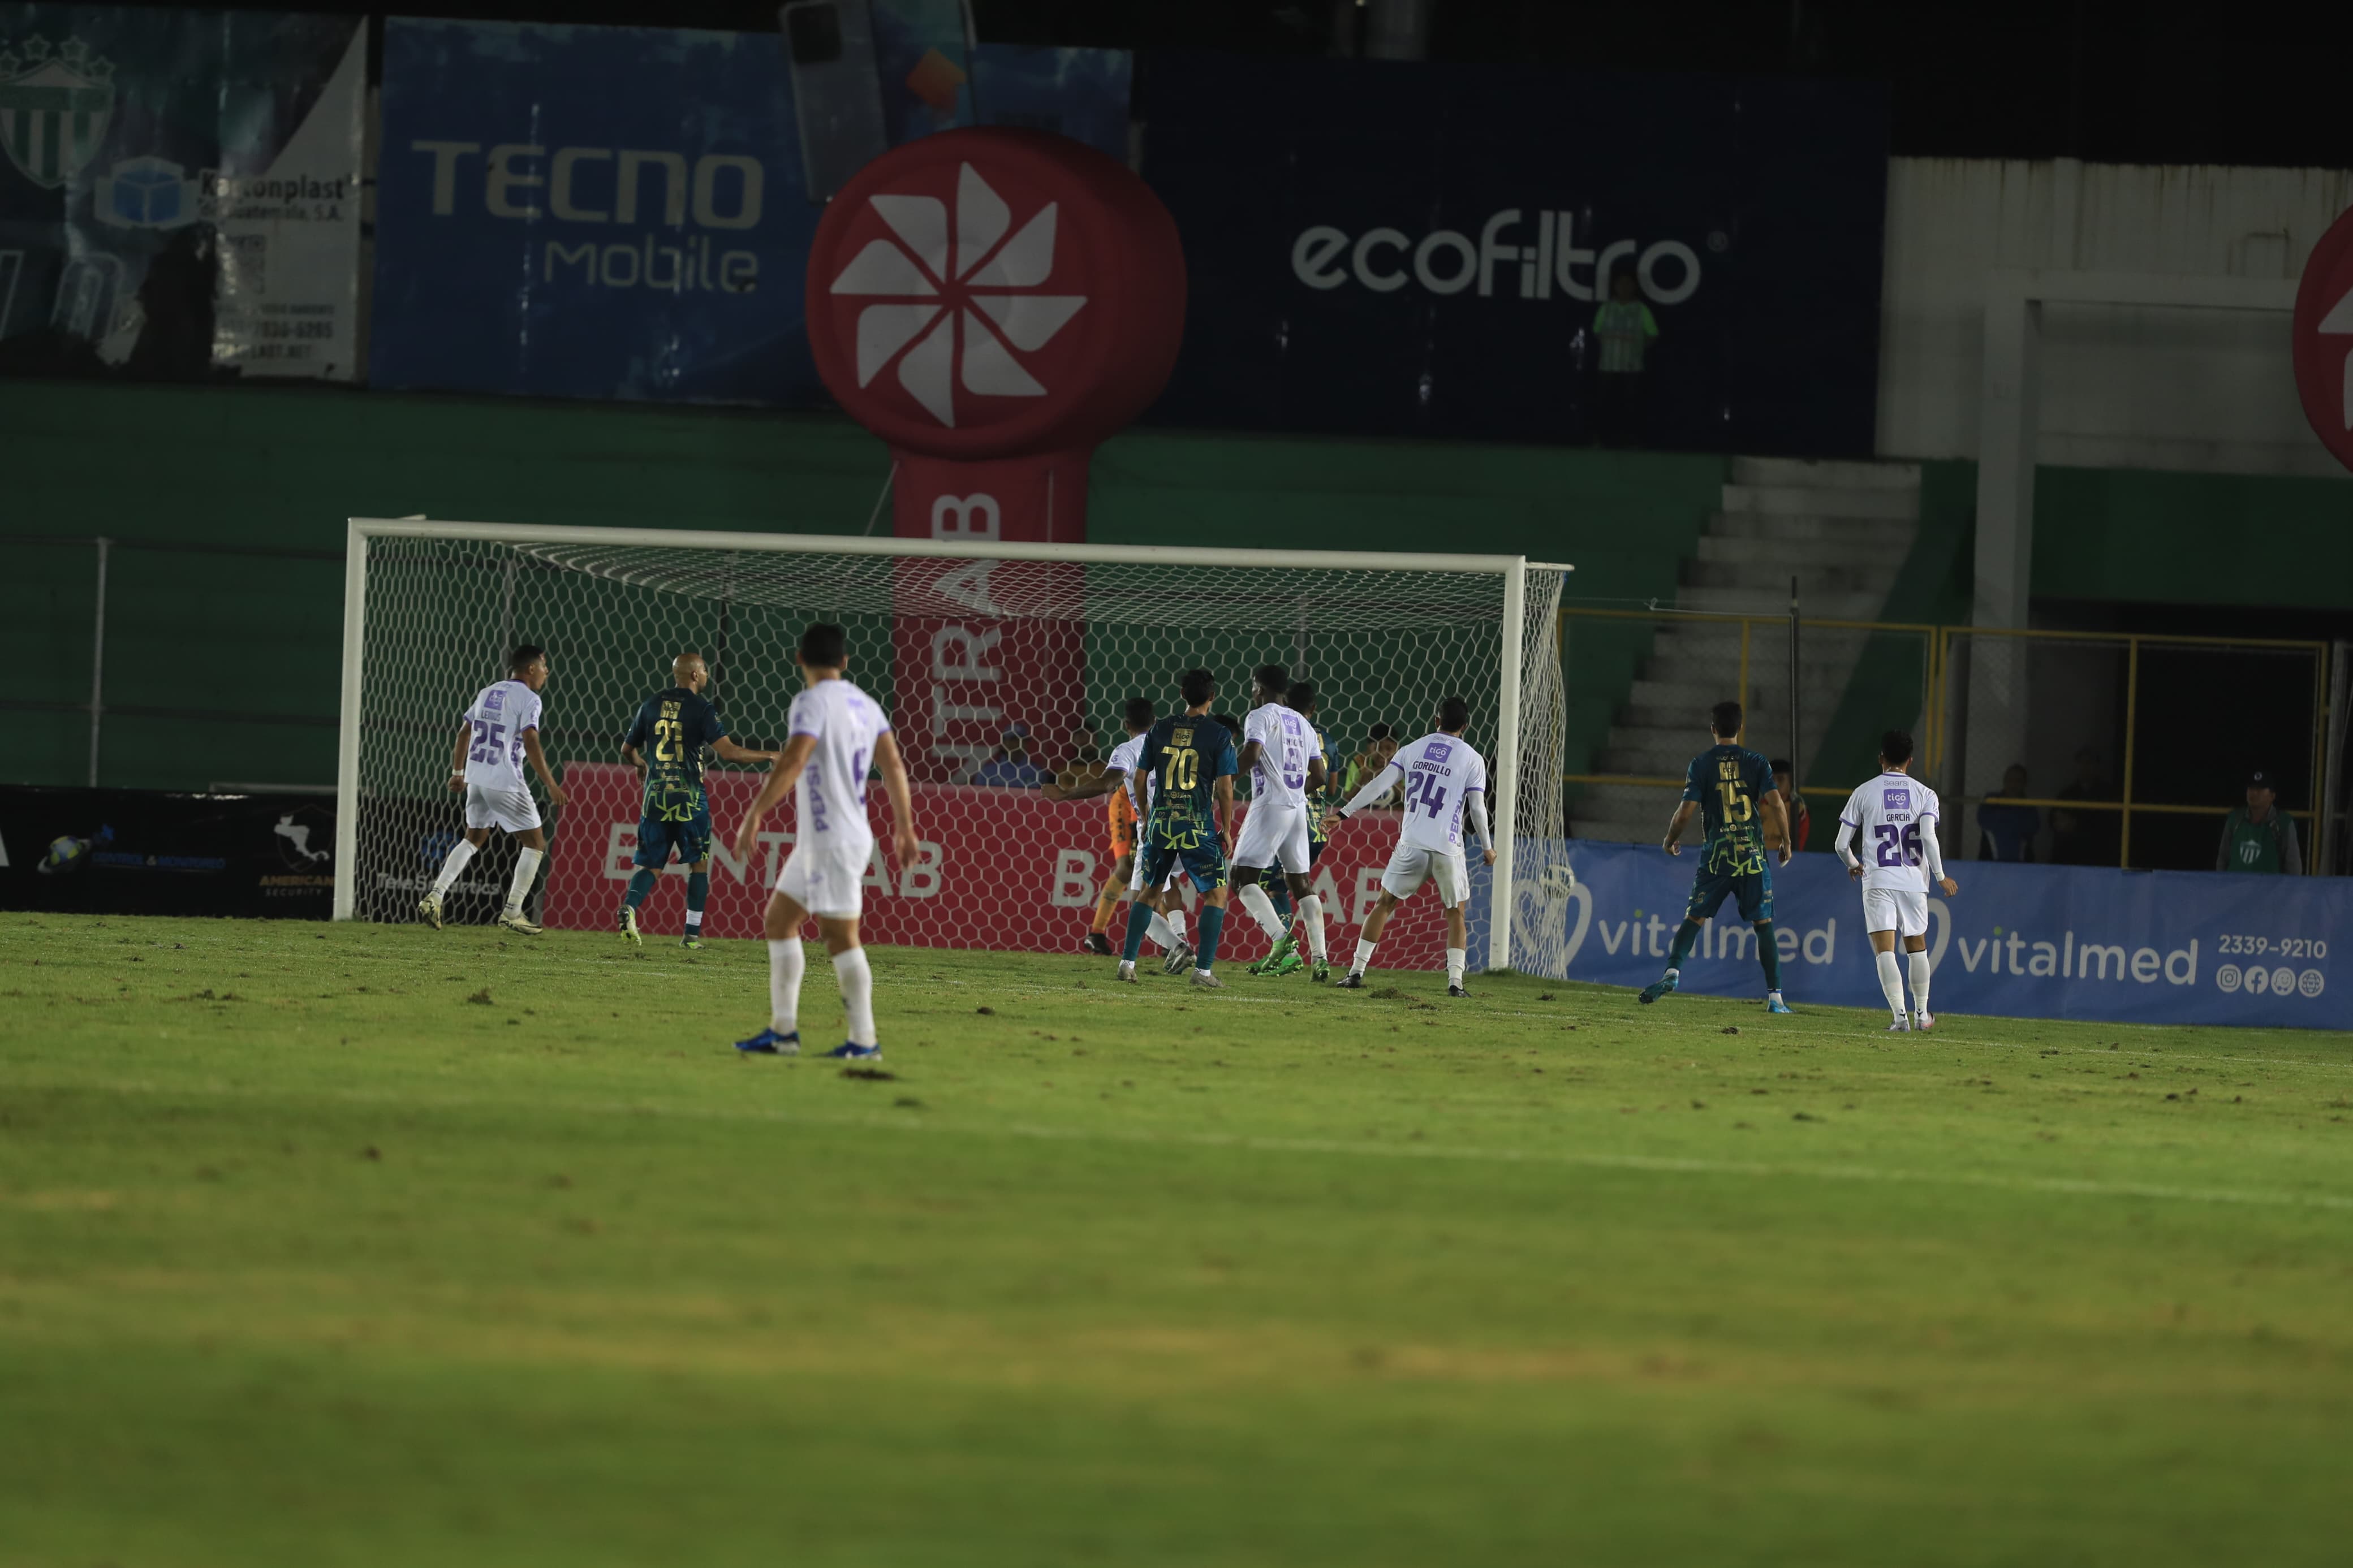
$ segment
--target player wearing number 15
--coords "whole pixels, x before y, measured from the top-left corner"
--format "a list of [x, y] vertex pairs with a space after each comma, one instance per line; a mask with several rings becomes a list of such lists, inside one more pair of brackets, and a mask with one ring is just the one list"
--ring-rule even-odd
[[1738, 744], [1746, 716], [1740, 702], [1724, 701], [1711, 709], [1710, 727], [1715, 744], [1690, 763], [1682, 799], [1661, 845], [1669, 855], [1680, 855], [1679, 839], [1695, 811], [1704, 817], [1704, 847], [1684, 919], [1675, 932], [1662, 977], [1640, 994], [1639, 1001], [1647, 1005], [1678, 989], [1681, 965], [1689, 957], [1704, 926], [1729, 895], [1736, 898], [1741, 918], [1754, 926], [1770, 1013], [1788, 1013], [1781, 993], [1768, 848], [1786, 865], [1790, 855], [1788, 819], [1767, 758]]
[[746, 750], [729, 738], [725, 723], [701, 693], [711, 677], [702, 655], [691, 651], [678, 655], [671, 667], [672, 686], [649, 697], [641, 706], [622, 745], [622, 756], [642, 775], [643, 798], [632, 877], [617, 920], [621, 935], [642, 946], [637, 914], [673, 854], [689, 868], [682, 947], [698, 948], [708, 891], [712, 824], [703, 779], [706, 749], [730, 763], [774, 763], [778, 753]]
[[518, 933], [537, 935], [541, 930], [522, 913], [545, 851], [546, 838], [522, 769], [525, 760], [538, 773], [552, 805], [561, 808], [566, 798], [547, 765], [538, 734], [543, 708], [541, 694], [550, 677], [550, 663], [542, 648], [526, 644], [512, 650], [508, 660], [509, 678], [481, 690], [460, 721], [451, 754], [450, 788], [465, 795], [465, 834], [450, 849], [418, 910], [438, 930], [443, 926], [443, 898], [495, 826], [513, 835], [520, 847], [506, 903], [497, 923]]
[[[1926, 951], [1928, 880], [1936, 880], [1948, 898], [1958, 892], [1957, 882], [1944, 874], [1936, 830], [1941, 812], [1936, 791], [1908, 774], [1915, 746], [1909, 732], [1890, 730], [1882, 736], [1880, 775], [1855, 789], [1841, 813], [1836, 847], [1852, 876], [1861, 880], [1865, 928], [1873, 947], [1879, 977], [1894, 1019], [1890, 1031], [1928, 1030], [1935, 1021], [1928, 1006], [1931, 965]], [[1903, 972], [1894, 953], [1899, 934], [1906, 950], [1914, 999], [1914, 1016], [1906, 1021]], [[1860, 844], [1860, 858], [1850, 844]]]

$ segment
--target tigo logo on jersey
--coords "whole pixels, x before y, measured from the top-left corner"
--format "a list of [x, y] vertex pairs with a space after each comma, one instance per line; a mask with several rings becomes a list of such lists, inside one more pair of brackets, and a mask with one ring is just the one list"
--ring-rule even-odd
[[830, 282], [831, 294], [882, 300], [860, 310], [856, 331], [857, 381], [862, 390], [895, 359], [897, 382], [942, 426], [956, 426], [955, 390], [984, 396], [1037, 397], [1049, 390], [1022, 365], [1021, 356], [1041, 350], [1086, 303], [1086, 295], [1036, 293], [1054, 270], [1058, 203], [1049, 201], [1012, 232], [1012, 208], [969, 162], [959, 167], [952, 234], [946, 204], [930, 195], [877, 194], [868, 203], [891, 233], [870, 241]]
[[1910, 805], [1908, 790], [1899, 786], [1892, 786], [1883, 789], [1883, 811], [1907, 811]]
[[1431, 763], [1444, 763], [1451, 755], [1451, 743], [1441, 741], [1429, 742], [1424, 752], [1425, 759]]

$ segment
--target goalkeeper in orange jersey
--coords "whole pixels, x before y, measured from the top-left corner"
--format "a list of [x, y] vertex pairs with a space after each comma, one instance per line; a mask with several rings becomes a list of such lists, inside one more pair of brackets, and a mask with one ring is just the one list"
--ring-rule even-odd
[[1126, 701], [1123, 716], [1128, 738], [1112, 752], [1098, 776], [1082, 784], [1048, 784], [1040, 792], [1050, 800], [1082, 800], [1108, 795], [1109, 853], [1113, 866], [1103, 887], [1095, 907], [1092, 929], [1082, 943], [1082, 952], [1108, 957], [1113, 952], [1108, 931], [1121, 901], [1139, 897], [1151, 914], [1150, 936], [1164, 950], [1173, 952], [1185, 940], [1175, 922], [1183, 919], [1180, 904], [1173, 918], [1159, 911], [1160, 889], [1140, 891], [1133, 886], [1138, 819], [1125, 783], [1136, 765], [1144, 737], [1156, 719], [1154, 703], [1139, 695]]

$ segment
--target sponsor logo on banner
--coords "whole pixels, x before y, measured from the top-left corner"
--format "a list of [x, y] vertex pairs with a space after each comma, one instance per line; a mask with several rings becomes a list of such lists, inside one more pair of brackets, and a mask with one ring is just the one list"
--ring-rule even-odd
[[[1495, 212], [1480, 226], [1475, 241], [1468, 233], [1440, 227], [1417, 241], [1399, 228], [1375, 226], [1353, 237], [1344, 228], [1321, 224], [1301, 230], [1291, 247], [1292, 269], [1299, 281], [1319, 291], [1337, 290], [1352, 282], [1376, 293], [1393, 293], [1412, 284], [1432, 295], [1446, 297], [1470, 292], [1489, 299], [1515, 283], [1518, 300], [1597, 301], [1609, 296], [1609, 279], [1620, 267], [1631, 261], [1641, 294], [1659, 305], [1679, 305], [1698, 291], [1703, 272], [1696, 250], [1682, 241], [1619, 239], [1582, 249], [1574, 245], [1577, 220], [1574, 213], [1511, 207]], [[1707, 243], [1722, 250], [1726, 237], [1718, 230]]]
[[[2344, 1028], [2353, 1018], [2327, 985], [2326, 932], [2353, 916], [2353, 892], [2337, 880], [1968, 862], [1953, 868], [1964, 889], [1957, 899], [1929, 898], [1928, 950], [1938, 1013]], [[1514, 952], [1534, 953], [1549, 942], [1566, 949], [1565, 977], [1634, 987], [1650, 983], [1663, 965], [1693, 882], [1690, 865], [1647, 847], [1573, 841], [1561, 847], [1575, 873], [1542, 889], [1523, 888], [1515, 902], [1515, 931], [1532, 940]], [[1801, 854], [1774, 871], [1777, 938], [1788, 1000], [1875, 1009], [1883, 1006], [1853, 887], [1842, 866], [1829, 854]], [[1681, 987], [1713, 995], [1761, 996], [1755, 932], [1728, 910], [1704, 924]]]

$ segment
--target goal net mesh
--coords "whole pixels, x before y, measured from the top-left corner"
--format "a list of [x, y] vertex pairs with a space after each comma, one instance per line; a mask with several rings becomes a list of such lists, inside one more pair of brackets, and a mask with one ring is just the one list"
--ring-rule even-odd
[[[1505, 579], [1500, 574], [1418, 570], [1097, 563], [367, 535], [353, 913], [360, 919], [406, 921], [462, 825], [462, 797], [448, 787], [450, 749], [461, 714], [518, 642], [543, 646], [551, 662], [541, 741], [568, 798], [560, 811], [542, 801], [551, 842], [536, 909], [547, 925], [609, 928], [633, 868], [639, 788], [619, 749], [640, 703], [668, 685], [671, 658], [690, 649], [707, 658], [712, 700], [738, 745], [780, 751], [800, 679], [792, 652], [807, 624], [831, 620], [848, 630], [849, 675], [888, 710], [913, 782], [919, 861], [894, 863], [880, 784], [870, 792], [879, 839], [864, 893], [868, 942], [1075, 953], [1092, 928], [1113, 859], [1108, 799], [1054, 800], [1043, 784], [1083, 790], [1120, 740], [1129, 698], [1177, 712], [1179, 673], [1200, 666], [1218, 677], [1217, 713], [1246, 714], [1254, 667], [1277, 662], [1314, 685], [1333, 777], [1330, 803], [1381, 724], [1404, 742], [1429, 731], [1439, 700], [1458, 694], [1470, 702], [1469, 739], [1497, 779], [1504, 638], [1522, 647], [1514, 967], [1560, 973], [1562, 694], [1556, 632], [1559, 573], [1530, 569], [1520, 625], [1504, 626]], [[766, 889], [793, 837], [789, 794], [748, 858], [731, 842], [762, 771], [712, 763], [705, 777], [715, 829], [706, 936], [757, 936]], [[1336, 958], [1347, 959], [1397, 834], [1391, 808], [1342, 823], [1313, 870]], [[1427, 891], [1394, 918], [1377, 959], [1381, 967], [1435, 967], [1441, 960], [1441, 912]], [[513, 849], [500, 834], [448, 895], [446, 919], [486, 922], [502, 903]], [[673, 863], [640, 917], [649, 934], [681, 931], [684, 869]], [[1248, 963], [1269, 941], [1235, 901], [1219, 957]], [[1484, 963], [1494, 902], [1474, 851], [1472, 963]], [[1107, 936], [1118, 944], [1126, 915], [1111, 911]]]

